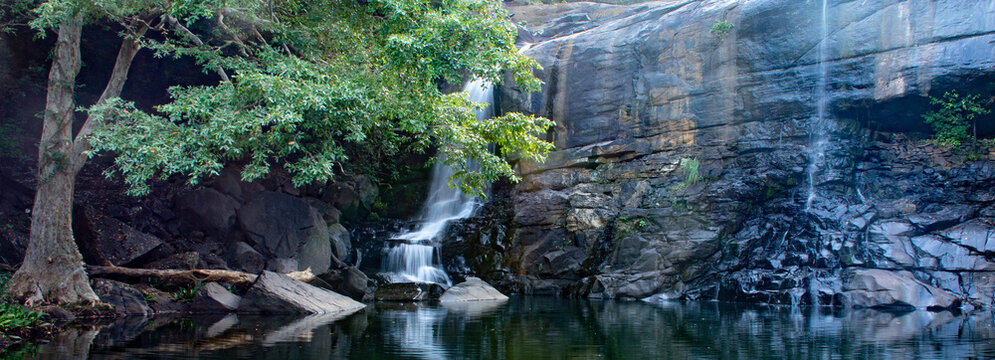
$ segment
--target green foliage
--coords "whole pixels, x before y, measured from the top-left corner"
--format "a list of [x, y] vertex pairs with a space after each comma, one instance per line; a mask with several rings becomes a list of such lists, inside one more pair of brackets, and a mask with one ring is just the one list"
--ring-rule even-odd
[[976, 94], [961, 96], [956, 91], [945, 92], [942, 98], [930, 97], [931, 110], [922, 115], [926, 123], [932, 126], [935, 133], [935, 140], [939, 143], [953, 147], [957, 147], [966, 142], [971, 141], [974, 137], [969, 133], [969, 129], [976, 124], [975, 117], [987, 114], [991, 111], [983, 107], [979, 100], [980, 96]]
[[680, 190], [685, 189], [701, 181], [702, 179], [699, 169], [699, 161], [695, 158], [685, 158], [681, 160], [679, 167], [684, 176], [684, 180], [676, 186]]
[[716, 21], [710, 29], [710, 33], [719, 38], [720, 40], [730, 33], [735, 26], [731, 23], [721, 19]]
[[197, 292], [204, 284], [198, 282], [190, 287], [182, 288], [172, 293], [172, 296], [174, 300], [182, 302], [188, 302], [192, 301]]
[[148, 292], [142, 291], [141, 292], [141, 293], [146, 303], [152, 303], [157, 302], [157, 300], [154, 295]]
[[[186, 35], [168, 30], [162, 40], [147, 38], [141, 42], [158, 56], [193, 57], [208, 71], [225, 70], [232, 80], [211, 86], [177, 86], [170, 89], [171, 102], [156, 107], [154, 112], [145, 112], [118, 98], [84, 110], [102, 124], [89, 139], [95, 152], [116, 153], [115, 165], [106, 175], [122, 174], [133, 195], [147, 194], [149, 180], [185, 173], [191, 185], [218, 173], [227, 160], [246, 160], [241, 178], [248, 181], [265, 176], [273, 164], [280, 164], [290, 173], [296, 186], [333, 179], [336, 170], [392, 166], [389, 160], [435, 149], [439, 158], [455, 169], [450, 184], [480, 196], [487, 183], [503, 176], [518, 180], [505, 157], [514, 155], [541, 162], [553, 145], [536, 137], [553, 124], [547, 119], [514, 113], [479, 122], [471, 111], [477, 106], [462, 93], [446, 94], [439, 90], [438, 82], [459, 83], [469, 76], [500, 83], [506, 70], [520, 87], [534, 92], [541, 83], [530, 72], [539, 65], [515, 49], [516, 32], [498, 1], [490, 0], [376, 0], [365, 2], [350, 0], [261, 2], [245, 0], [160, 0], [161, 7], [194, 30], [216, 27], [223, 34], [207, 33], [205, 45], [195, 46]], [[39, 7], [36, 28], [54, 25], [73, 0], [51, 0]], [[103, 17], [126, 16], [136, 12], [130, 4], [144, 1], [105, 0], [73, 9], [101, 8]], [[239, 23], [243, 29], [233, 31], [215, 20], [220, 11], [228, 23]], [[488, 152], [488, 144], [497, 144], [501, 154]], [[396, 171], [371, 169], [370, 172], [396, 175]]]
[[38, 0], [5, 0], [0, 2], [0, 33], [11, 32], [15, 25], [29, 21], [30, 19], [31, 10], [37, 7]]
[[628, 236], [638, 231], [644, 231], [649, 225], [649, 221], [644, 217], [633, 217], [621, 216], [616, 219], [615, 230], [616, 228], [616, 237], [623, 238]]
[[42, 313], [29, 310], [18, 305], [2, 302], [0, 305], [0, 332], [6, 332], [14, 330], [28, 328], [41, 323]]

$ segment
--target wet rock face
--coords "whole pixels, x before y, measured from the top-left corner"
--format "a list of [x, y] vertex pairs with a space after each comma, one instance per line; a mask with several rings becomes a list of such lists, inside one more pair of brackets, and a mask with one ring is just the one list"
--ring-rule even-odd
[[[497, 260], [465, 265], [506, 292], [570, 294], [595, 297], [711, 299], [776, 303], [855, 304], [852, 294], [869, 289], [856, 284], [875, 283], [892, 293], [893, 302], [919, 307], [946, 306], [955, 298], [970, 306], [992, 306], [992, 246], [993, 163], [983, 154], [978, 162], [890, 134], [895, 131], [923, 132], [920, 115], [928, 105], [925, 96], [954, 88], [969, 94], [974, 80], [995, 78], [990, 62], [995, 53], [993, 25], [983, 19], [989, 2], [827, 1], [827, 38], [821, 34], [822, 4], [818, 1], [771, 1], [661, 2], [624, 6], [584, 3], [515, 7], [513, 21], [525, 21], [537, 43], [525, 52], [544, 66], [538, 76], [546, 82], [541, 92], [526, 94], [509, 85], [500, 89], [499, 104], [502, 111], [524, 111], [545, 116], [557, 122], [550, 135], [558, 147], [545, 164], [520, 163], [523, 179], [503, 198], [514, 215], [493, 211], [486, 214], [504, 234], [491, 249], [503, 249], [501, 254], [464, 256]], [[939, 301], [910, 301], [915, 289], [936, 290]], [[721, 38], [709, 32], [718, 19], [733, 23], [733, 30]], [[812, 152], [810, 133], [827, 135], [823, 153]], [[819, 101], [827, 105], [826, 124], [815, 130]], [[464, 233], [463, 241], [477, 240], [486, 229]], [[886, 298], [875, 298], [860, 306], [886, 306]], [[824, 99], [816, 98], [819, 83], [826, 84]], [[810, 177], [814, 196], [809, 205]]]

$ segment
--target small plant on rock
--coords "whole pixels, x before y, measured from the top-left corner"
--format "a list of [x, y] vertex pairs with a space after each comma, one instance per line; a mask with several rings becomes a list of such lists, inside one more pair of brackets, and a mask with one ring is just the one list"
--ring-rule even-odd
[[731, 23], [721, 19], [716, 21], [710, 29], [710, 33], [719, 38], [720, 40], [730, 33], [735, 26]]
[[681, 160], [680, 165], [680, 169], [684, 176], [684, 180], [676, 186], [678, 190], [683, 190], [699, 182], [702, 178], [699, 169], [699, 161], [695, 158], [686, 158]]
[[194, 285], [190, 287], [180, 289], [172, 294], [174, 300], [182, 302], [188, 302], [192, 301], [197, 292], [203, 285], [199, 282]]

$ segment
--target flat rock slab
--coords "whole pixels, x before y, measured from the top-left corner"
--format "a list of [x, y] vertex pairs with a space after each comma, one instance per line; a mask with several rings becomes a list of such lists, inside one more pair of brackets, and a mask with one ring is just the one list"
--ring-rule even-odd
[[908, 272], [897, 272], [879, 269], [859, 269], [850, 271], [843, 276], [846, 278], [844, 287], [843, 298], [844, 305], [854, 308], [899, 309], [945, 309], [956, 305], [956, 298], [952, 295], [945, 291], [917, 280]]
[[233, 294], [217, 283], [212, 282], [205, 285], [197, 291], [192, 301], [190, 310], [196, 312], [230, 312], [235, 311], [240, 307], [241, 297]]
[[439, 299], [441, 303], [458, 302], [478, 301], [487, 300], [506, 300], [509, 298], [487, 283], [480, 279], [475, 277], [469, 277], [463, 282], [453, 286], [446, 291]]
[[298, 313], [325, 314], [362, 309], [365, 305], [355, 301], [348, 297], [295, 280], [287, 276], [268, 271], [263, 271], [256, 281], [243, 297], [238, 312], [277, 314]]
[[417, 302], [434, 300], [438, 300], [444, 291], [441, 285], [433, 283], [424, 283], [405, 282], [401, 283], [392, 283], [386, 284], [378, 288], [374, 295], [375, 301], [400, 302]]

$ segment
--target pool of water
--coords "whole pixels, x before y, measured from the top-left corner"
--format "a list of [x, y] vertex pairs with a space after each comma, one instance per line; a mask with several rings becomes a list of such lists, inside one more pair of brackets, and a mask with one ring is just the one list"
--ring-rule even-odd
[[126, 319], [106, 327], [68, 330], [50, 343], [37, 346], [38, 357], [54, 358], [79, 357], [101, 359], [171, 358], [182, 359], [657, 359], [911, 359], [995, 358], [995, 327], [991, 312], [958, 315], [920, 311], [906, 313], [779, 307], [763, 307], [708, 303], [676, 304], [575, 300], [546, 297], [515, 297], [503, 303], [470, 303], [459, 306], [379, 304], [346, 316], [285, 317], [228, 315], [142, 319]]

